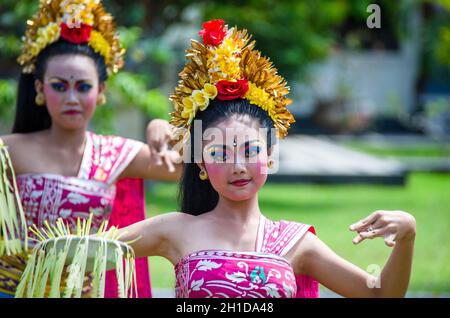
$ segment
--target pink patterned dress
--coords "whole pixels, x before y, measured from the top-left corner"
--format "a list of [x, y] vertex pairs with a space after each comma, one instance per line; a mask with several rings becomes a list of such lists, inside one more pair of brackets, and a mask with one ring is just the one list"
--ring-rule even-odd
[[261, 216], [256, 243], [256, 248], [254, 252], [241, 252], [222, 250], [203, 250], [194, 252], [182, 258], [175, 267], [176, 279], [175, 293], [178, 298], [313, 298], [319, 297], [319, 286], [317, 281], [305, 275], [295, 275], [293, 268], [284, 257], [300, 238], [308, 231], [315, 233], [313, 226], [300, 223], [283, 221], [277, 222], [269, 220]]
[[[117, 182], [118, 177], [135, 157], [142, 147], [143, 143], [133, 140], [115, 136], [102, 136], [87, 131], [85, 148], [80, 168], [77, 177], [52, 174], [21, 174], [16, 177], [20, 196], [28, 226], [35, 224], [39, 227], [43, 227], [46, 220], [49, 224], [54, 224], [57, 218], [61, 218], [75, 230], [77, 218], [87, 219], [93, 212], [92, 231], [97, 230], [102, 222], [111, 218], [112, 223], [123, 226], [145, 218], [144, 211], [144, 200], [142, 180], [138, 179], [124, 179]], [[13, 277], [6, 275], [17, 264], [17, 259], [1, 258], [0, 263], [0, 292], [9, 293], [14, 293], [17, 282], [17, 274]], [[140, 297], [150, 297], [150, 285], [148, 273], [147, 258], [138, 261], [138, 273], [141, 272], [141, 277], [138, 276]], [[115, 297], [115, 276], [108, 273], [106, 289], [106, 297]], [[30, 237], [35, 236], [30, 232]]]

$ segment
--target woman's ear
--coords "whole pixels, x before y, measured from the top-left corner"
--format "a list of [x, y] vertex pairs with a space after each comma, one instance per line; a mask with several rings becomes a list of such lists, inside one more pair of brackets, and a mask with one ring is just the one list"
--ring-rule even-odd
[[43, 84], [41, 80], [37, 79], [36, 79], [34, 83], [34, 88], [35, 86], [36, 93], [43, 93]]
[[199, 168], [201, 170], [206, 170], [206, 169], [203, 163], [196, 163], [196, 164]]
[[103, 82], [99, 84], [99, 89], [98, 94], [100, 95], [106, 92], [106, 84], [107, 83]]

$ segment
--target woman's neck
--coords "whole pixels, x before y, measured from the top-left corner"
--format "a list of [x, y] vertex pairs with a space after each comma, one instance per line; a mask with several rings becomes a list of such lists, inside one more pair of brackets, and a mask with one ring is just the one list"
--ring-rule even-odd
[[72, 130], [63, 129], [53, 124], [48, 131], [48, 137], [52, 145], [57, 146], [63, 148], [71, 148], [78, 149], [84, 145], [86, 136], [86, 129]]
[[258, 197], [256, 194], [255, 196], [247, 200], [237, 201], [230, 200], [221, 196], [219, 197], [219, 201], [216, 207], [212, 212], [217, 216], [226, 218], [228, 220], [236, 221], [242, 224], [246, 224], [260, 217], [261, 213], [259, 208]]

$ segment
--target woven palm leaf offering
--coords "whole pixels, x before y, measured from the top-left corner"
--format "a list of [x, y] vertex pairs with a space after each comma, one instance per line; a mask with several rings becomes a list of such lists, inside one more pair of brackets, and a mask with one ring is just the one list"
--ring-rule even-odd
[[106, 271], [115, 268], [118, 285], [118, 294], [120, 298], [137, 297], [137, 292], [134, 250], [126, 243], [118, 240], [125, 233], [119, 234], [118, 228], [114, 226], [107, 230], [107, 221], [103, 222], [96, 234], [90, 234], [92, 218], [92, 213], [88, 219], [78, 220], [76, 233], [72, 234], [68, 225], [64, 223], [63, 219], [59, 218], [54, 225], [45, 224], [45, 228], [30, 227], [30, 230], [36, 235], [38, 244], [34, 248], [29, 258], [28, 262], [16, 291], [15, 298], [40, 298], [44, 297], [55, 298], [81, 298], [85, 278], [89, 273], [91, 280], [91, 290], [88, 297], [99, 298], [104, 298]]
[[0, 213], [0, 257], [5, 255], [10, 256], [24, 253], [27, 249], [27, 237], [26, 222], [21, 202], [18, 194], [18, 190], [15, 177], [15, 174], [7, 148], [0, 138]]

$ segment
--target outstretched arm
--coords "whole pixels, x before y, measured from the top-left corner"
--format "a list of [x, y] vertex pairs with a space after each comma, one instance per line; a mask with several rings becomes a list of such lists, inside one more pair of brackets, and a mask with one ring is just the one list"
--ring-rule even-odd
[[411, 270], [413, 249], [415, 233], [415, 219], [407, 213], [399, 211], [376, 211], [367, 218], [355, 224], [352, 229], [359, 232], [353, 243], [357, 244], [366, 238], [371, 238], [382, 236], [388, 246], [394, 246], [394, 249], [382, 271], [380, 277], [374, 277], [353, 264], [340, 257], [316, 236], [308, 232], [298, 244], [294, 261], [296, 272], [311, 276], [328, 288], [345, 297], [404, 297], [407, 290]]
[[153, 256], [161, 256], [171, 260], [177, 248], [173, 243], [173, 237], [174, 233], [177, 233], [179, 224], [182, 224], [180, 218], [183, 217], [182, 213], [172, 212], [146, 219], [121, 229], [118, 230], [121, 235], [120, 240], [126, 242], [133, 241], [129, 244], [134, 250], [136, 257]]

